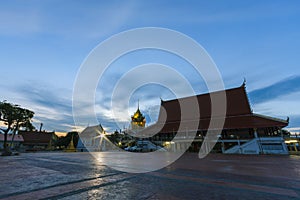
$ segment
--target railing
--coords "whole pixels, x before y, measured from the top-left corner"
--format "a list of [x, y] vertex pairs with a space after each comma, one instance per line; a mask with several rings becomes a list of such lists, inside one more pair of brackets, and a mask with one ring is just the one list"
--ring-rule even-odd
[[[281, 137], [258, 137], [260, 138], [255, 138], [246, 142], [246, 143], [240, 145], [238, 144], [224, 151], [226, 152], [223, 153], [241, 153], [252, 154], [256, 154], [260, 153], [263, 154], [267, 153], [268, 154], [273, 153], [282, 154], [286, 154], [288, 153], [288, 149], [286, 147], [284, 143], [284, 139]], [[278, 145], [278, 146], [275, 145], [279, 144]]]
[[300, 139], [300, 134], [294, 134], [290, 135], [282, 136], [286, 139], [290, 139], [288, 138], [295, 139]]

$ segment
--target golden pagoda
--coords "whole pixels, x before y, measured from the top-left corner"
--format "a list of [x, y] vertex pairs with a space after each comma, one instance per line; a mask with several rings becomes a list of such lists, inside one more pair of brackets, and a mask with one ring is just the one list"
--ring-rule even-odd
[[73, 139], [73, 135], [72, 134], [71, 140], [68, 146], [67, 147], [64, 151], [67, 152], [76, 152], [76, 149], [74, 145]]
[[138, 107], [135, 113], [133, 113], [135, 114], [131, 116], [131, 127], [133, 130], [136, 129], [140, 129], [145, 127], [146, 121], [145, 117], [144, 117], [139, 108], [139, 104], [138, 102]]

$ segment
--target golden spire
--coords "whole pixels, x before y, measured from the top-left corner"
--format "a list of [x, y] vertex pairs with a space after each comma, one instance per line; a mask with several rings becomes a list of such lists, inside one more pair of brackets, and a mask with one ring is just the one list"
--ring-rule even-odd
[[139, 99], [138, 102], [138, 107], [136, 111], [132, 117], [131, 118], [131, 123], [132, 127], [145, 127], [146, 120], [142, 113], [141, 112], [139, 108]]

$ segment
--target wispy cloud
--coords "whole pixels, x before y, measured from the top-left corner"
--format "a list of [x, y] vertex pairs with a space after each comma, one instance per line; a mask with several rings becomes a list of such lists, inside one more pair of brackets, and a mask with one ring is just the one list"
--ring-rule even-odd
[[74, 124], [72, 114], [72, 105], [71, 101], [72, 95], [72, 90], [70, 89], [58, 88], [52, 85], [40, 82], [23, 82], [23, 84], [19, 83], [11, 84], [9, 83], [1, 84], [1, 100], [7, 100], [12, 103], [20, 105], [20, 106], [31, 110], [35, 112], [33, 120], [34, 125], [38, 128], [41, 122], [44, 126], [45, 130], [67, 131], [73, 130], [71, 128]]
[[300, 91], [300, 76], [292, 76], [294, 77], [289, 77], [285, 79], [275, 83], [269, 86], [258, 89], [250, 92], [249, 94], [251, 101], [253, 104], [257, 104], [268, 101], [273, 100], [281, 96], [284, 96], [289, 94], [292, 93]]
[[25, 34], [37, 34], [58, 35], [63, 37], [86, 38], [97, 38], [109, 35], [119, 30], [132, 16], [134, 5], [133, 1], [125, 1], [127, 2], [117, 1], [113, 2], [97, 1], [87, 3], [85, 2], [63, 1], [65, 2], [55, 1], [37, 2], [37, 1], [30, 3], [30, 1], [25, 3], [8, 2], [0, 7], [0, 35], [14, 35], [21, 36]]
[[[81, 117], [85, 123], [78, 127], [74, 124], [72, 112], [72, 90], [68, 89], [60, 88], [40, 82], [38, 83], [28, 83], [16, 86], [6, 86], [9, 91], [10, 96], [15, 98], [9, 98], [9, 102], [20, 104], [20, 106], [27, 108], [35, 112], [35, 115], [33, 119], [34, 124], [38, 128], [41, 122], [43, 126], [46, 130], [64, 131], [81, 130], [86, 126], [96, 124], [89, 124], [90, 120], [93, 116], [90, 110], [87, 110], [84, 102], [82, 102], [80, 110]], [[98, 123], [103, 125], [109, 131], [113, 131], [117, 129], [123, 129], [123, 127], [128, 127], [130, 122], [130, 116], [134, 113], [137, 108], [137, 99], [140, 99], [140, 109], [146, 117], [148, 124], [153, 123], [157, 118], [160, 100], [156, 92], [160, 89], [155, 87], [146, 91], [142, 90], [138, 91], [127, 104], [130, 107], [124, 106], [124, 116], [114, 115], [113, 110], [111, 107], [111, 98], [108, 91], [105, 89], [106, 95], [95, 103], [95, 110], [97, 117]], [[117, 104], [120, 103], [124, 103], [122, 98], [118, 98]], [[131, 83], [127, 86], [130, 87]]]
[[300, 96], [300, 76], [294, 76], [277, 82], [269, 86], [259, 89], [253, 91], [249, 93], [250, 99], [252, 103], [254, 111], [260, 113], [268, 115], [285, 119], [287, 117], [291, 118], [290, 119], [289, 127], [295, 127], [299, 125], [300, 117], [299, 113], [300, 101], [299, 102]]

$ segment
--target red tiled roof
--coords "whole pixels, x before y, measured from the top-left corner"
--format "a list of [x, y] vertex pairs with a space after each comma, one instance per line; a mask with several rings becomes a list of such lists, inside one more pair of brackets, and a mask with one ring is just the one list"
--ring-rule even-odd
[[[234, 116], [230, 117], [226, 117], [223, 129], [234, 129], [255, 128], [276, 127], [283, 127], [287, 126], [287, 122], [280, 120], [274, 120], [263, 117], [258, 116], [254, 114], [253, 115], [251, 114], [252, 115]], [[169, 122], [163, 125], [164, 124], [157, 124], [157, 128], [158, 127], [162, 128], [160, 132], [175, 132], [179, 129], [179, 125], [181, 125], [182, 130], [189, 129], [189, 127], [195, 127], [194, 123], [199, 123], [198, 128], [198, 130], [208, 130], [208, 127], [211, 120], [208, 118], [204, 119], [200, 119], [200, 121], [196, 120], [182, 121], [182, 123], [178, 122]], [[221, 120], [221, 118], [215, 118], [216, 121]]]
[[[162, 122], [165, 117], [164, 114], [167, 113], [167, 118], [166, 122], [180, 121], [182, 116], [181, 115], [179, 102], [182, 104], [186, 105], [187, 109], [192, 112], [196, 109], [191, 106], [194, 106], [193, 102], [195, 97], [197, 98], [199, 107], [200, 114], [200, 118], [202, 119], [211, 117], [211, 97], [217, 99], [221, 99], [221, 95], [225, 95], [227, 100], [226, 104], [227, 104], [226, 116], [248, 115], [252, 113], [244, 86], [241, 87], [225, 90], [225, 94], [224, 91], [220, 91], [188, 97], [166, 101], [162, 101], [158, 121]], [[192, 115], [190, 119], [193, 119]], [[166, 112], [162, 111], [165, 110]]]
[[49, 144], [49, 143], [52, 138], [52, 134], [53, 136], [54, 132], [39, 132], [35, 131], [29, 132], [23, 131], [19, 133], [23, 136], [24, 142], [23, 144], [26, 145], [45, 145]]
[[[224, 91], [216, 92], [178, 99], [167, 101], [162, 101], [159, 115], [157, 123], [148, 127], [139, 133], [146, 135], [152, 133], [166, 133], [177, 132], [181, 124], [181, 130], [190, 129], [190, 127], [197, 127], [198, 123], [198, 130], [207, 130], [211, 119], [211, 104], [210, 95], [217, 97]], [[244, 85], [243, 86], [236, 88], [225, 90], [227, 109], [223, 129], [232, 129], [255, 128], [278, 127], [284, 127], [288, 125], [288, 121], [269, 117], [252, 113]], [[190, 106], [185, 106], [192, 114], [183, 118], [181, 117], [179, 101], [187, 105], [195, 105], [191, 103], [193, 97], [196, 97], [198, 101], [200, 113], [200, 117], [193, 117], [193, 113], [196, 109]], [[214, 122], [220, 122], [223, 118], [216, 116], [213, 117]], [[166, 119], [165, 123], [163, 119]]]

